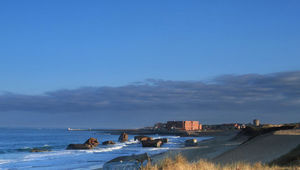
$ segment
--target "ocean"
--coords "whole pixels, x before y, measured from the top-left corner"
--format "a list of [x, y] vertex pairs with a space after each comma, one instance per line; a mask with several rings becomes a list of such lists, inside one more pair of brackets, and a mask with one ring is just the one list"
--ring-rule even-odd
[[[134, 135], [129, 135], [129, 141], [124, 143], [118, 143], [118, 139], [119, 135], [111, 135], [104, 132], [94, 131], [68, 131], [65, 129], [20, 129], [0, 128], [0, 169], [8, 170], [31, 169], [37, 170], [40, 169], [46, 170], [75, 169], [79, 170], [82, 169], [92, 169], [101, 168], [105, 162], [119, 156], [124, 156], [128, 155], [145, 153], [146, 152], [151, 155], [163, 152], [172, 149], [183, 147], [183, 144], [186, 139], [191, 139], [191, 137], [168, 136], [148, 135], [154, 138], [168, 138], [169, 142], [165, 144], [160, 148], [143, 148], [140, 143], [134, 140]], [[83, 143], [90, 137], [97, 138], [100, 143], [107, 140], [111, 140], [117, 142], [116, 145], [106, 146], [100, 145], [94, 149], [90, 150], [66, 150], [67, 145], [73, 143]], [[49, 150], [49, 152], [30, 152], [34, 148], [39, 148]], [[197, 137], [198, 141], [210, 138], [208, 137]]]

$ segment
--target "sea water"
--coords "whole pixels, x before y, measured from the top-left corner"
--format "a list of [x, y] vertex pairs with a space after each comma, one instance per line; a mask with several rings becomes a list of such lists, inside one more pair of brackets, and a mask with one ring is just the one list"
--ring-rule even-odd
[[[2, 128], [0, 131], [0, 169], [9, 169], [13, 170], [24, 169], [49, 169], [53, 170], [68, 169], [94, 169], [101, 168], [105, 162], [110, 160], [119, 156], [125, 156], [135, 154], [139, 154], [147, 152], [150, 155], [160, 153], [172, 149], [183, 147], [184, 141], [192, 137], [148, 135], [154, 138], [168, 138], [169, 142], [165, 144], [160, 148], [143, 148], [139, 142], [134, 140], [134, 135], [129, 135], [129, 141], [124, 143], [117, 142], [119, 135], [112, 135], [104, 132], [96, 131], [68, 131], [65, 129], [14, 129]], [[95, 148], [90, 150], [66, 150], [67, 145], [70, 144], [84, 143], [90, 137], [97, 138], [100, 143], [104, 141], [111, 140], [116, 142], [116, 144], [105, 146], [101, 144]], [[49, 150], [48, 152], [30, 152], [34, 148]], [[197, 137], [198, 141], [210, 138], [208, 137]]]

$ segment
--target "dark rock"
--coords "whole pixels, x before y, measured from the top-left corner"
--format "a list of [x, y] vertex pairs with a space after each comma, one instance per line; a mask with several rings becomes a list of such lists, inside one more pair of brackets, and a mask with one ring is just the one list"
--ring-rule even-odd
[[168, 143], [168, 138], [162, 138], [163, 142], [164, 143]]
[[134, 136], [134, 139], [135, 141], [140, 139], [141, 138], [146, 136]]
[[185, 141], [185, 146], [197, 146], [197, 139], [189, 139]]
[[149, 140], [153, 140], [153, 138], [152, 137], [144, 136], [136, 136], [135, 135], [134, 140], [143, 141]]
[[127, 161], [137, 161], [141, 162], [146, 160], [150, 160], [150, 158], [147, 153], [143, 153], [145, 154], [134, 155], [134, 154], [130, 156], [121, 156], [113, 159], [107, 162], [108, 163], [114, 162]]
[[81, 149], [92, 149], [93, 148], [92, 145], [82, 144], [69, 144], [67, 148], [68, 150]]
[[118, 141], [120, 142], [124, 142], [128, 141], [128, 134], [123, 132], [119, 137]]
[[147, 163], [151, 163], [151, 159], [146, 152], [143, 154], [127, 156], [123, 156], [115, 158], [107, 162], [103, 165], [103, 170], [119, 170], [123, 169], [138, 170], [142, 169], [144, 162]]
[[160, 140], [149, 140], [145, 141], [142, 141], [142, 146], [145, 147], [162, 147], [160, 146], [164, 143]]
[[106, 141], [101, 143], [103, 144], [101, 145], [112, 145], [116, 143], [112, 141]]
[[92, 145], [94, 147], [98, 146], [99, 144], [98, 140], [95, 138], [90, 138], [83, 144]]
[[43, 148], [34, 148], [29, 151], [31, 152], [46, 152], [50, 151], [50, 150]]
[[162, 141], [162, 144], [167, 143], [168, 143], [168, 138], [161, 138], [159, 139], [155, 139], [157, 142], [158, 140]]
[[97, 139], [95, 138], [90, 138], [83, 144], [69, 144], [67, 148], [67, 149], [71, 150], [69, 149], [91, 149], [99, 145], [99, 143]]

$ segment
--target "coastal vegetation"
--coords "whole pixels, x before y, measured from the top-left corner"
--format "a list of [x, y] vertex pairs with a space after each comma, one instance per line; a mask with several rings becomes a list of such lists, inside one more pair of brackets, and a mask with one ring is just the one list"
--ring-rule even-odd
[[196, 162], [188, 162], [183, 156], [179, 155], [174, 159], [168, 158], [166, 158], [160, 162], [162, 163], [151, 165], [153, 164], [147, 164], [144, 168], [143, 166], [142, 170], [300, 170], [300, 167], [296, 165], [290, 166], [284, 166], [284, 167], [273, 164], [272, 165], [264, 164], [260, 163], [260, 162], [252, 164], [248, 163], [240, 162], [229, 164], [218, 164], [202, 159]]

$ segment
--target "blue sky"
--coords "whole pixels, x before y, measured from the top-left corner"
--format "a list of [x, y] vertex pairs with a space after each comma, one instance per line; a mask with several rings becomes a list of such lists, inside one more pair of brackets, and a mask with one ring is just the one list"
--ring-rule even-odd
[[0, 127], [61, 127], [132, 128], [150, 126], [157, 122], [172, 120], [198, 120], [204, 124], [241, 122], [247, 123], [256, 118], [263, 123], [273, 123], [294, 122], [300, 119], [300, 30], [300, 0], [280, 1], [275, 0], [229, 1], [176, 1], [131, 1], [25, 0], [2, 0], [0, 6]]
[[219, 75], [256, 73], [263, 74], [275, 72], [299, 70], [300, 66], [300, 35], [299, 8], [300, 2], [295, 0], [285, 1], [268, 0], [264, 1], [162, 1], [96, 1], [60, 0], [26, 1], [0, 1], [0, 91], [27, 94], [38, 94], [63, 88], [73, 89], [85, 86], [121, 86], [150, 78], [168, 80], [207, 80]]

